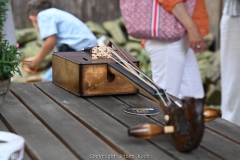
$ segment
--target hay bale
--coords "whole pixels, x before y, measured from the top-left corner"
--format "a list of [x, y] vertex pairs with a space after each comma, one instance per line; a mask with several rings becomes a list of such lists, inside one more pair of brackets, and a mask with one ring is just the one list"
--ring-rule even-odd
[[206, 103], [208, 105], [220, 105], [221, 103], [221, 91], [220, 86], [212, 84], [211, 83], [208, 87], [208, 90], [206, 96], [207, 96]]
[[98, 37], [101, 37], [102, 35], [106, 35], [107, 33], [105, 29], [99, 24], [92, 21], [88, 21], [87, 23], [86, 21], [86, 24], [91, 31]]
[[16, 30], [16, 39], [19, 44], [22, 45], [27, 44], [25, 43], [29, 42], [33, 40], [36, 40], [38, 36], [38, 31], [34, 28], [24, 28], [26, 29], [22, 29]]
[[121, 28], [118, 23], [119, 22], [113, 21], [107, 21], [103, 23], [103, 26], [105, 30], [107, 30], [117, 44], [122, 45], [126, 44], [127, 40]]

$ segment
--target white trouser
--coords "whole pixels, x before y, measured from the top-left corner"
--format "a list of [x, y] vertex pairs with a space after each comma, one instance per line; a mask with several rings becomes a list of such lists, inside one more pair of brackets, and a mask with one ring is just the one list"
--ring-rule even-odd
[[221, 32], [221, 46], [220, 44], [221, 50], [221, 82], [222, 96], [221, 100], [222, 118], [223, 118], [240, 126], [240, 97], [239, 99], [240, 93], [240, 16], [235, 16], [223, 15], [221, 21], [221, 26], [220, 24]]
[[203, 87], [201, 77], [195, 55], [194, 51], [188, 47], [188, 41], [185, 35], [183, 38], [177, 41], [173, 42], [166, 42], [151, 40], [147, 40], [145, 46], [146, 51], [149, 53], [151, 62], [152, 68], [153, 81], [161, 88], [165, 89], [170, 94], [179, 98], [184, 98], [182, 97], [188, 96], [196, 98], [202, 98], [204, 95]]

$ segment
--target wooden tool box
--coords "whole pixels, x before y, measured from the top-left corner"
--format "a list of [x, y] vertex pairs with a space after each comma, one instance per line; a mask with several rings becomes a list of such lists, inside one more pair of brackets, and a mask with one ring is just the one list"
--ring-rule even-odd
[[[79, 52], [55, 52], [52, 57], [53, 77], [53, 83], [75, 94], [82, 96], [106, 95], [127, 94], [137, 93], [138, 89], [132, 85], [126, 80], [116, 75], [109, 74], [108, 69], [108, 63], [116, 63], [110, 58], [100, 58], [97, 60], [92, 60], [92, 55], [88, 52], [83, 51]], [[139, 66], [139, 61], [132, 56], [128, 53], [123, 51], [123, 52], [128, 58], [131, 61], [137, 66]]]

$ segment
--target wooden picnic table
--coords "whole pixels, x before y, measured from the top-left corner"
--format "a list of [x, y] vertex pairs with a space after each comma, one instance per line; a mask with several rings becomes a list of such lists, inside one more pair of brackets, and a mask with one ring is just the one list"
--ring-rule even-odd
[[0, 130], [13, 132], [21, 136], [25, 139], [25, 160], [35, 159], [48, 160], [67, 160], [84, 159], [88, 160], [95, 159], [141, 159], [170, 160], [174, 159], [185, 160], [192, 160], [196, 159], [211, 160], [220, 159], [235, 160], [240, 158], [240, 127], [220, 118], [205, 124], [205, 131], [204, 136], [200, 145], [197, 149], [189, 153], [181, 153], [175, 147], [171, 134], [160, 135], [148, 140], [139, 139], [134, 137], [129, 137], [127, 133], [128, 128], [143, 123], [152, 123], [164, 125], [163, 112], [153, 116], [143, 116], [127, 114], [122, 110], [130, 106], [135, 107], [146, 107], [144, 106], [158, 107], [156, 103], [152, 101], [140, 94], [112, 96], [80, 97], [69, 92], [50, 82], [39, 82], [37, 83], [13, 83], [4, 103], [0, 108]]

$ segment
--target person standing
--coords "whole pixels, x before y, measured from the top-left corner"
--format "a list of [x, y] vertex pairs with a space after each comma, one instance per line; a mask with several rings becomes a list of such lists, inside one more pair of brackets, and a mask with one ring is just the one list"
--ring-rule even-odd
[[192, 18], [188, 13], [184, 4], [184, 0], [158, 0], [164, 9], [173, 14], [182, 24], [186, 29], [186, 33], [180, 40], [172, 41], [146, 40], [145, 45], [145, 50], [149, 53], [152, 66], [152, 70], [153, 80], [159, 87], [165, 89], [170, 94], [179, 98], [187, 97], [202, 98], [204, 97], [204, 93], [203, 86], [200, 73], [195, 55], [196, 52], [200, 52], [204, 50], [205, 46], [203, 39], [203, 36], [207, 35], [209, 31], [209, 27], [208, 16], [206, 9], [205, 0], [196, 0], [196, 4]]
[[240, 126], [240, 97], [239, 99], [240, 93], [240, 87], [239, 83], [240, 79], [240, 64], [239, 66], [240, 58], [240, 0], [226, 0], [224, 7], [223, 14], [221, 20], [220, 28], [221, 34], [220, 46], [220, 50], [221, 80], [221, 102], [222, 118], [223, 118]]

